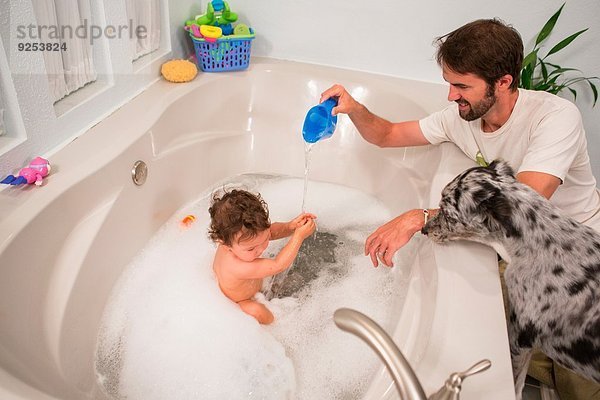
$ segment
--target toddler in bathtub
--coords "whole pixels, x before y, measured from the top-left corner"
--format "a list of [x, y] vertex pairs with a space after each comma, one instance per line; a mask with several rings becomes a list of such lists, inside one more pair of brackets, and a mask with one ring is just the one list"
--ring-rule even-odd
[[[213, 268], [221, 290], [228, 298], [237, 303], [244, 312], [254, 317], [262, 324], [269, 324], [274, 321], [274, 316], [267, 307], [254, 299], [255, 294], [261, 289], [263, 278], [275, 275], [291, 266], [303, 241], [315, 231], [315, 214], [304, 213], [288, 222], [270, 222], [267, 205], [261, 197], [246, 191], [234, 189], [223, 194], [214, 196], [209, 210], [211, 221], [209, 236], [218, 246], [213, 263]], [[271, 240], [279, 239], [292, 236], [274, 259], [260, 258]]]

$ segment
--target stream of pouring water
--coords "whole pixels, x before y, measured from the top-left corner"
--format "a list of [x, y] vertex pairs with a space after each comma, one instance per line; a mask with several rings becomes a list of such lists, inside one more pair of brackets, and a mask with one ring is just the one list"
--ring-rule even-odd
[[[306, 203], [308, 184], [308, 179], [310, 167], [310, 154], [313, 147], [314, 143], [305, 142], [305, 159], [304, 182], [303, 197], [301, 210], [302, 214], [306, 212], [305, 205], [306, 207]], [[275, 294], [273, 289], [275, 284], [275, 286], [284, 282], [290, 271], [293, 269], [296, 262], [294, 261], [291, 266], [287, 269], [281, 272], [270, 280], [265, 291], [265, 295], [267, 299], [273, 298]], [[316, 231], [313, 235], [317, 235]]]
[[310, 164], [310, 155], [312, 148], [314, 145], [314, 143], [311, 143], [305, 142], [305, 159], [304, 182], [304, 186], [302, 206], [301, 211], [302, 213], [306, 212], [305, 206], [307, 194], [308, 184], [308, 179]]

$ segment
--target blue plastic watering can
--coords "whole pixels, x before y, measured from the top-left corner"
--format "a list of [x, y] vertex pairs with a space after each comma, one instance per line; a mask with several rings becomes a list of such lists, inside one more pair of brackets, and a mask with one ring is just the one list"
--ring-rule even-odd
[[331, 109], [337, 105], [337, 99], [330, 98], [322, 103], [311, 108], [309, 110], [305, 118], [302, 133], [304, 140], [309, 143], [315, 143], [318, 141], [331, 137], [335, 129], [337, 122], [337, 116], [331, 116]]

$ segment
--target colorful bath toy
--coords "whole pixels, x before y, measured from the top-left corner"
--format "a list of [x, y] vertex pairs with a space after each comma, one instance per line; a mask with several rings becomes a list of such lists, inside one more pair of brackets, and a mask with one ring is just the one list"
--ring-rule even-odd
[[233, 33], [236, 35], [249, 35], [251, 34], [250, 29], [247, 25], [240, 23], [234, 29]]
[[180, 226], [184, 228], [188, 228], [193, 224], [196, 219], [197, 218], [193, 215], [187, 215], [187, 216], [183, 218], [180, 222]]
[[44, 177], [48, 175], [51, 169], [48, 160], [37, 156], [35, 159], [31, 161], [28, 167], [22, 168], [19, 172], [17, 176], [12, 175], [8, 175], [4, 180], [0, 181], [0, 184], [20, 185], [25, 184], [34, 184], [37, 186], [41, 185]]
[[185, 29], [192, 32], [193, 36], [198, 38], [202, 38], [201, 32], [200, 31], [200, 27], [194, 23], [193, 23], [186, 26]]
[[200, 28], [200, 33], [205, 40], [209, 42], [214, 42], [220, 37], [223, 35], [222, 29], [221, 28], [217, 26], [205, 25], [201, 25]]
[[228, 35], [232, 35], [234, 31], [232, 24], [226, 24], [222, 25], [219, 25], [219, 26], [222, 30], [223, 35], [228, 36]]
[[236, 13], [232, 12], [227, 2], [222, 0], [213, 0], [207, 4], [207, 10], [205, 14], [199, 15], [196, 16], [193, 21], [187, 21], [185, 25], [190, 25], [194, 23], [200, 26], [204, 25], [221, 26], [230, 24], [237, 21], [238, 17]]
[[225, 2], [222, 0], [212, 0], [211, 2], [213, 7], [215, 11], [221, 11], [223, 10], [225, 6]]
[[204, 14], [195, 16], [193, 21], [189, 21], [185, 24], [189, 24], [194, 23], [198, 25], [198, 26], [203, 25], [211, 25], [216, 23], [216, 19], [214, 9], [214, 8], [211, 1], [207, 5], [207, 12]]
[[[215, 5], [214, 9], [220, 13], [217, 16], [217, 24], [222, 25], [230, 24], [237, 21], [238, 17], [236, 13], [232, 12], [227, 2], [223, 1], [216, 0], [221, 4], [222, 2], [222, 6], [219, 10]], [[213, 4], [216, 2], [213, 0]]]

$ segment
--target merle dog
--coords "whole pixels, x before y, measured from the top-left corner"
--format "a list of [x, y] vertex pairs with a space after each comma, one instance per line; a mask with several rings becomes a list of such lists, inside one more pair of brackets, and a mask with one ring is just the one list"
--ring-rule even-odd
[[508, 330], [517, 398], [520, 398], [533, 348], [538, 348], [558, 363], [593, 381], [600, 383], [600, 233], [568, 217], [530, 187], [517, 181], [510, 166], [502, 161], [495, 161], [488, 167], [474, 167], [460, 174], [443, 189], [440, 205], [440, 212], [426, 224], [422, 232], [437, 243], [461, 239], [480, 242], [493, 246], [508, 264], [505, 274], [505, 280], [508, 292], [509, 313]]

